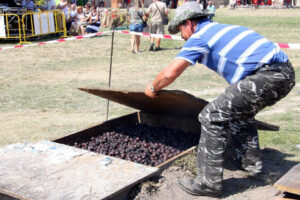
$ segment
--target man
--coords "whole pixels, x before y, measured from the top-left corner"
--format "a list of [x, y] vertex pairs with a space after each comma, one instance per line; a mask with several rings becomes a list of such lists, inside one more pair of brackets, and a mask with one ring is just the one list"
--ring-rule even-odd
[[295, 84], [295, 74], [287, 56], [275, 45], [257, 33], [245, 27], [221, 24], [207, 20], [208, 14], [203, 11], [196, 2], [188, 2], [176, 9], [175, 16], [170, 23], [169, 32], [173, 35], [181, 30], [181, 35], [186, 41], [180, 52], [176, 57], [156, 78], [145, 90], [145, 94], [154, 99], [160, 90], [173, 82], [188, 66], [193, 65], [197, 62], [201, 63], [220, 74], [230, 83], [225, 92], [207, 105], [198, 116], [201, 124], [201, 135], [197, 155], [197, 175], [194, 179], [178, 180], [180, 188], [191, 194], [196, 195], [217, 196], [221, 194], [222, 186], [224, 153], [228, 138], [230, 135], [232, 144], [234, 150], [231, 155], [240, 168], [248, 172], [249, 176], [261, 176], [262, 164], [260, 155], [257, 130], [254, 119], [255, 115], [266, 106], [271, 106], [288, 94], [291, 89]]
[[[165, 3], [158, 0], [153, 0], [153, 1], [152, 5], [151, 3], [146, 13], [147, 17], [149, 15], [151, 16], [151, 20], [150, 33], [153, 34], [164, 34], [163, 15], [168, 15], [167, 7]], [[161, 38], [156, 38], [156, 47], [154, 50], [154, 37], [151, 37], [150, 41], [151, 41], [150, 47], [149, 51], [157, 51], [161, 50], [160, 46]]]

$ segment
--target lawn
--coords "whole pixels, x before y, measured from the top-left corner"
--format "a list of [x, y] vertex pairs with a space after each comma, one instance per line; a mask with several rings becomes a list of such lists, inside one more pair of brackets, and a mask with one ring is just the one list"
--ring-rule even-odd
[[[106, 100], [80, 91], [76, 88], [83, 87], [108, 86], [108, 81], [110, 58], [111, 34], [99, 37], [25, 48], [5, 50], [0, 51], [0, 146], [6, 145], [11, 143], [28, 141], [33, 142], [43, 139], [52, 140], [76, 132], [104, 121], [106, 114]], [[163, 69], [174, 57], [178, 52], [184, 41], [162, 40], [163, 51], [155, 52], [149, 52], [149, 37], [142, 37], [141, 44], [141, 53], [134, 54], [130, 53], [130, 35], [116, 33], [112, 69], [112, 87], [122, 89], [143, 91], [145, 86], [153, 80], [159, 71]], [[271, 147], [291, 155], [288, 159], [300, 161], [300, 150], [295, 147], [300, 141], [300, 86], [299, 82], [300, 76], [300, 50], [283, 49], [295, 67], [297, 84], [289, 95], [271, 108], [267, 108], [257, 115], [257, 119], [278, 125], [282, 128], [277, 132], [259, 131], [261, 147]], [[221, 23], [236, 24], [246, 26], [260, 33], [270, 40], [276, 43], [300, 43], [300, 28], [299, 24], [300, 18], [299, 10], [294, 9], [276, 10], [238, 10], [230, 11], [226, 9], [218, 9], [214, 20]], [[226, 88], [227, 84], [222, 78], [202, 65], [197, 64], [184, 72], [168, 89], [180, 89], [206, 100], [211, 100], [218, 95]], [[114, 118], [134, 111], [135, 110], [118, 104], [110, 103], [109, 119]]]

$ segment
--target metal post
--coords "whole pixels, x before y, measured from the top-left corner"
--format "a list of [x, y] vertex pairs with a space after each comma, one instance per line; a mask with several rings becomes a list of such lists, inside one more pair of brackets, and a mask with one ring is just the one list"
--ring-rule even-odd
[[[110, 88], [111, 84], [111, 80], [112, 64], [113, 52], [114, 36], [114, 29], [113, 27], [112, 34], [111, 48], [110, 63], [109, 77], [109, 81], [108, 85]], [[106, 116], [106, 120], [108, 120], [109, 106], [109, 100], [107, 100], [107, 109]]]

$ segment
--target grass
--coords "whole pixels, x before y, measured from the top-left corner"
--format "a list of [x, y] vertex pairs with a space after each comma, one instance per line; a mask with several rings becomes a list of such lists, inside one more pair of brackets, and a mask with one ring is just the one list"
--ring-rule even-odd
[[[0, 54], [0, 147], [11, 143], [28, 141], [32, 142], [44, 139], [52, 140], [76, 132], [104, 121], [106, 113], [106, 100], [97, 97], [77, 90], [78, 87], [100, 87], [107, 86], [109, 69], [111, 37], [108, 35], [95, 38], [18, 49], [2, 50]], [[148, 52], [150, 38], [142, 37], [141, 42], [142, 53], [134, 54], [130, 53], [130, 35], [115, 33], [115, 41], [112, 74], [112, 87], [124, 89], [137, 89], [143, 91], [145, 86], [152, 81], [155, 77], [176, 55], [184, 41], [162, 40], [163, 51], [157, 52]], [[299, 134], [300, 128], [299, 117], [300, 88], [299, 84], [300, 76], [300, 50], [282, 50], [287, 53], [295, 68], [297, 84], [290, 94], [280, 102], [272, 107], [264, 110], [258, 115], [257, 119], [282, 126], [279, 132], [273, 132], [259, 131], [260, 143], [262, 147], [271, 147], [293, 155], [289, 159], [300, 161], [299, 149], [294, 148], [300, 141]], [[226, 9], [219, 9], [214, 20], [222, 23], [243, 25], [255, 30], [274, 42], [300, 43], [300, 29], [298, 25], [300, 14], [292, 10], [240, 10], [230, 11]], [[198, 64], [187, 70], [171, 85], [166, 89], [181, 89], [201, 98], [211, 100], [221, 93], [226, 88], [227, 83], [215, 73], [203, 66]], [[109, 118], [117, 117], [135, 111], [130, 108], [111, 102], [110, 107]], [[192, 163], [193, 154], [184, 158], [186, 163]], [[194, 168], [190, 164], [187, 168]]]

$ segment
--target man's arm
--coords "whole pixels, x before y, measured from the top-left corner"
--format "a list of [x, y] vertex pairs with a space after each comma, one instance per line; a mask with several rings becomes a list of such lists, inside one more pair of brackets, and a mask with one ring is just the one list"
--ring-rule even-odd
[[[192, 64], [187, 61], [183, 59], [179, 58], [178, 59], [174, 59], [164, 70], [160, 72], [153, 82], [153, 83], [148, 85], [145, 90], [145, 95], [146, 95], [152, 98], [156, 98], [154, 97], [156, 96], [158, 91], [171, 84], [187, 67], [191, 65]], [[152, 91], [154, 88], [155, 92]]]

